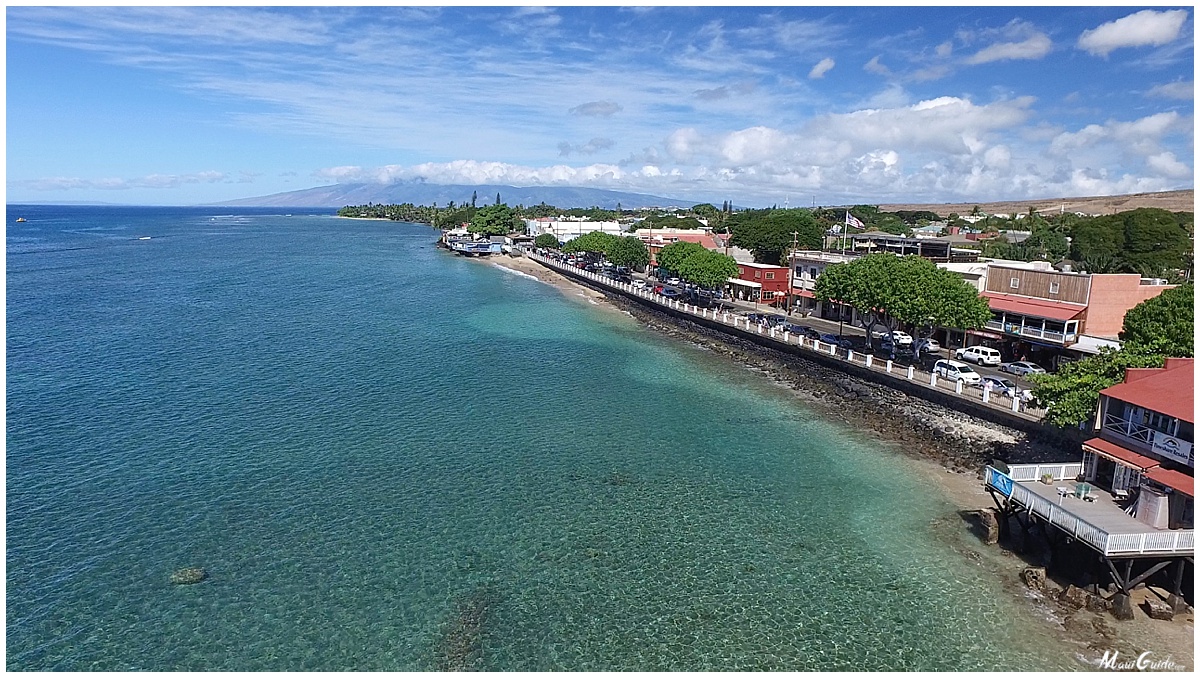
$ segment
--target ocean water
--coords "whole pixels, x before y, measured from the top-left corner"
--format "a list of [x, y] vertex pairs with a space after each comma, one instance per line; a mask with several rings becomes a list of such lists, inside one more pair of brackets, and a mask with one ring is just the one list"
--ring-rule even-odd
[[[732, 670], [1020, 670], [1073, 668], [1034, 614], [960, 554], [970, 540], [949, 506], [894, 452], [805, 410], [755, 375], [644, 329], [618, 312], [574, 301], [536, 281], [434, 249], [428, 227], [264, 210], [9, 206], [7, 217], [7, 631], [7, 668], [29, 670]], [[209, 579], [192, 587], [169, 584], [170, 573], [187, 565], [207, 568]]]

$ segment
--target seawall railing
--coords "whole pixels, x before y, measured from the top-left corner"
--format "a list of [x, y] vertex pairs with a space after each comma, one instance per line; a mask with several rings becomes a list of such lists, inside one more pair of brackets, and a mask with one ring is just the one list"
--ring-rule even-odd
[[705, 308], [676, 299], [670, 299], [645, 288], [641, 288], [563, 263], [528, 250], [526, 256], [553, 270], [615, 292], [649, 306], [665, 310], [737, 336], [748, 337], [762, 345], [775, 346], [793, 353], [818, 354], [822, 358], [831, 358], [872, 374], [879, 383], [900, 386], [911, 395], [925, 396], [934, 394], [946, 398], [969, 401], [977, 408], [1006, 413], [1005, 422], [1011, 424], [1014, 418], [1029, 423], [1038, 422], [1045, 413], [1044, 409], [1023, 405], [1021, 398], [1012, 398], [995, 391], [966, 385], [962, 382], [944, 379], [915, 365], [902, 365], [886, 359], [881, 361], [874, 355], [754, 323], [743, 315], [725, 310]]

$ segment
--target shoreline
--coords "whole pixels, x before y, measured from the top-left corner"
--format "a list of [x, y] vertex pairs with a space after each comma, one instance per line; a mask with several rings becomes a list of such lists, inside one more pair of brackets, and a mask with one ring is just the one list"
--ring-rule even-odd
[[955, 546], [962, 556], [1001, 581], [1003, 588], [1044, 620], [1048, 628], [1079, 661], [1081, 670], [1094, 670], [1106, 650], [1119, 651], [1122, 658], [1135, 659], [1145, 651], [1153, 658], [1172, 657], [1185, 670], [1194, 666], [1194, 612], [1177, 615], [1174, 621], [1151, 620], [1137, 607], [1147, 591], [1133, 601], [1138, 615], [1131, 621], [1117, 621], [1108, 614], [1074, 610], [1025, 587], [1019, 576], [1021, 569], [1042, 564], [1001, 545], [987, 546], [972, 534], [967, 514], [995, 506], [982, 485], [981, 468], [995, 457], [1007, 459], [1011, 464], [1058, 460], [1074, 453], [1059, 441], [1034, 440], [1022, 432], [951, 411], [887, 387], [862, 381], [846, 374], [678, 319], [618, 297], [613, 297], [564, 276], [528, 258], [504, 256], [492, 264], [527, 275], [559, 289], [567, 298], [582, 299], [627, 314], [646, 328], [709, 351], [757, 373], [823, 417], [838, 421], [864, 438], [887, 446], [890, 451], [906, 459], [912, 468], [932, 485], [938, 499], [956, 509], [966, 547]]

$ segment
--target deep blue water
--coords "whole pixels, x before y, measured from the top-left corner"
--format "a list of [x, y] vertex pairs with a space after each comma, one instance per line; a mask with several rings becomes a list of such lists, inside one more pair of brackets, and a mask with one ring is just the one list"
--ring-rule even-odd
[[[959, 554], [967, 538], [952, 511], [903, 458], [802, 408], [756, 377], [685, 345], [670, 343], [616, 312], [574, 301], [539, 282], [434, 249], [434, 232], [423, 226], [264, 210], [9, 206], [7, 217], [7, 667], [40, 670], [421, 670], [462, 666], [492, 670], [873, 670], [1068, 669], [1071, 663], [1029, 611]], [[202, 565], [211, 577], [197, 586], [172, 586], [172, 571]]]

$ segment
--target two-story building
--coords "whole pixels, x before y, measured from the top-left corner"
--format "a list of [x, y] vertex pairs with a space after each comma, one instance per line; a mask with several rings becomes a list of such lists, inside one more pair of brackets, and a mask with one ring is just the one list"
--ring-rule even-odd
[[1137, 495], [1136, 518], [1156, 528], [1189, 529], [1193, 526], [1194, 503], [1194, 359], [1168, 358], [1161, 369], [1127, 369], [1124, 382], [1102, 390], [1094, 427], [1097, 436], [1083, 443], [1083, 474], [1086, 480], [1119, 496]]
[[1154, 297], [1173, 287], [1160, 280], [1143, 278], [1136, 274], [1095, 274], [991, 264], [988, 268], [982, 294], [987, 299], [992, 312], [992, 318], [983, 329], [966, 332], [962, 345], [985, 344], [998, 349], [1006, 360], [1032, 360], [1046, 367], [1053, 367], [1063, 360], [1072, 360], [1097, 353], [1102, 346], [1116, 346], [1126, 312], [1141, 302]]
[[738, 278], [730, 278], [728, 282], [730, 287], [729, 291], [733, 298], [770, 304], [786, 304], [788, 294], [789, 270], [787, 266], [781, 266], [748, 262], [737, 262], [739, 273]]
[[813, 292], [818, 278], [828, 266], [841, 263], [850, 263], [860, 255], [826, 251], [798, 250], [791, 253], [790, 262], [792, 269], [792, 292], [796, 300], [795, 307], [797, 311], [833, 320], [841, 320], [852, 323], [856, 318], [854, 310], [851, 306], [834, 303], [825, 304], [816, 299]]

